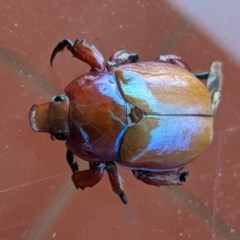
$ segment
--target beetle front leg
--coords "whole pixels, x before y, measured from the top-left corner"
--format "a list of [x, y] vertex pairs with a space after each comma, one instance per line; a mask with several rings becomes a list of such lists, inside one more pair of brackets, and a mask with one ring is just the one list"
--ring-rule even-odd
[[127, 198], [125, 194], [121, 188], [121, 182], [119, 174], [118, 175], [116, 164], [112, 162], [108, 163], [106, 163], [106, 170], [107, 170], [113, 191], [118, 195], [124, 204], [127, 204]]
[[118, 66], [121, 65], [129, 63], [134, 63], [138, 61], [139, 59], [139, 55], [136, 53], [130, 53], [125, 50], [119, 50], [121, 51], [114, 52], [110, 57], [107, 63], [106, 67], [108, 71], [111, 71]]
[[79, 168], [78, 169], [78, 165], [77, 162], [74, 162], [74, 156], [72, 152], [68, 149], [67, 148], [66, 157], [67, 161], [73, 173], [77, 172]]
[[55, 57], [57, 54], [58, 53], [61, 51], [63, 51], [64, 48], [66, 48], [70, 51], [72, 51], [73, 45], [72, 41], [68, 39], [65, 39], [63, 40], [57, 44], [57, 45], [54, 49], [51, 55], [50, 62], [51, 66], [53, 65], [53, 61]]
[[74, 43], [74, 45], [69, 39], [65, 39], [58, 43], [58, 44], [54, 49], [51, 55], [50, 63], [52, 64], [55, 57], [57, 53], [61, 51], [65, 48], [67, 47], [67, 48], [73, 55], [75, 57], [90, 65], [92, 70], [94, 70], [101, 71], [105, 69], [105, 63], [104, 59], [102, 55], [99, 51], [93, 44], [89, 45], [85, 40], [86, 39], [81, 40], [77, 39]]
[[91, 187], [97, 184], [102, 178], [104, 173], [105, 165], [105, 164], [100, 163], [96, 163], [92, 162], [94, 163], [89, 163], [90, 168], [86, 170], [78, 171], [73, 173], [72, 178], [76, 188], [81, 188], [82, 190], [86, 187]]
[[77, 162], [74, 162], [74, 156], [72, 152], [68, 149], [67, 150], [66, 157], [69, 165], [73, 173], [72, 178], [72, 179], [76, 188], [80, 188], [83, 189], [86, 187], [91, 187], [98, 183], [102, 178], [104, 173], [105, 165], [106, 164], [96, 163], [89, 163], [89, 169], [80, 171], [79, 170]]

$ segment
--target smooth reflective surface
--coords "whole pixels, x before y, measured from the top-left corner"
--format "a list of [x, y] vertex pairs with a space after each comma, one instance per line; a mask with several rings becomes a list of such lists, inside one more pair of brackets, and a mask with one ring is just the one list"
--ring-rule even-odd
[[[2, 2], [0, 11], [1, 25], [0, 60], [1, 92], [1, 137], [0, 174], [1, 178], [0, 191], [0, 239], [7, 239], [127, 239], [152, 240], [159, 239], [240, 239], [239, 220], [240, 216], [239, 203], [240, 190], [239, 137], [240, 132], [239, 91], [239, 62], [240, 56], [238, 47], [240, 36], [238, 29], [239, 17], [238, 10], [240, 6], [238, 1], [227, 2], [222, 0], [204, 1], [182, 1], [178, 5], [173, 1], [80, 1], [67, 0], [62, 2], [44, 1], [26, 1]], [[63, 142], [51, 141], [47, 134], [36, 134], [29, 128], [28, 115], [31, 105], [38, 102], [46, 102], [54, 96], [62, 93], [66, 85], [73, 79], [89, 70], [88, 66], [72, 58], [70, 53], [66, 51], [56, 57], [53, 70], [49, 63], [51, 52], [59, 40], [67, 38], [73, 39], [85, 38], [99, 48], [106, 59], [116, 50], [123, 49], [139, 53], [141, 60], [147, 61], [155, 59], [159, 54], [176, 54], [182, 56], [196, 72], [207, 70], [212, 62], [216, 60], [223, 62], [224, 80], [222, 101], [215, 118], [214, 139], [208, 150], [186, 167], [186, 171], [190, 172], [188, 182], [181, 187], [158, 188], [149, 186], [135, 179], [130, 171], [123, 169], [118, 169], [124, 181], [125, 189], [128, 199], [128, 206], [123, 205], [112, 192], [106, 175], [97, 186], [82, 192], [75, 189], [71, 180], [71, 173], [65, 161], [65, 147]], [[81, 168], [86, 169], [86, 165], [82, 163]]]
[[117, 83], [112, 73], [102, 72], [91, 72], [93, 73], [86, 74], [76, 79], [65, 88], [65, 92], [69, 99], [69, 113], [68, 117], [69, 121], [69, 136], [66, 143], [67, 148], [73, 152], [76, 155], [90, 161], [113, 161], [116, 157], [122, 137], [126, 129], [126, 104], [119, 91]]
[[123, 138], [120, 151], [120, 163], [128, 167], [158, 170], [169, 169], [183, 166], [188, 162], [193, 159], [203, 151], [205, 150], [212, 140], [212, 135], [213, 119], [210, 117], [182, 116], [149, 116], [147, 115], [142, 119], [138, 123], [127, 130]]
[[142, 110], [145, 114], [162, 115], [205, 115], [210, 116], [212, 115], [210, 94], [203, 83], [186, 70], [175, 66], [174, 64], [170, 64], [154, 62], [147, 62], [143, 63], [139, 63], [128, 65], [124, 65], [118, 68], [114, 72], [116, 75], [124, 97], [128, 102]]

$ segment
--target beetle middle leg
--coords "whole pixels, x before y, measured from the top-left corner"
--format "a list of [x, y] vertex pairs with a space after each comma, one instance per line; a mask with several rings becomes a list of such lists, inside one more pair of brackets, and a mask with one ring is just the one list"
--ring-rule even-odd
[[187, 62], [180, 57], [176, 55], [168, 54], [170, 55], [160, 55], [156, 60], [160, 62], [173, 64], [180, 67], [187, 69], [189, 71], [191, 71], [191, 69]]
[[104, 174], [104, 171], [107, 170], [113, 191], [117, 194], [118, 194], [120, 198], [124, 204], [127, 204], [127, 198], [121, 187], [120, 177], [119, 177], [115, 163], [111, 162], [107, 163], [91, 162], [89, 162], [89, 169], [79, 171], [78, 164], [77, 166], [77, 162], [74, 161], [74, 154], [68, 149], [67, 148], [66, 157], [69, 165], [73, 172], [72, 179], [76, 188], [80, 188], [83, 189], [86, 187], [91, 187], [97, 184], [102, 178]]
[[136, 63], [139, 59], [139, 55], [136, 53], [132, 53], [128, 52], [125, 50], [121, 50], [113, 53], [110, 57], [107, 63], [106, 67], [108, 71], [111, 71], [118, 66], [121, 65], [129, 63]]
[[116, 164], [112, 162], [108, 162], [110, 163], [106, 163], [106, 170], [107, 170], [113, 191], [118, 195], [124, 204], [127, 204], [127, 198], [125, 194], [121, 188], [121, 182], [119, 174], [118, 175]]

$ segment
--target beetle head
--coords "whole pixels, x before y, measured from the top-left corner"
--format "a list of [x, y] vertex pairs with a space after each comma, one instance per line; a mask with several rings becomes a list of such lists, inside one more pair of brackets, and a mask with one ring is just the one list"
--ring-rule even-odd
[[52, 139], [65, 140], [66, 140], [69, 134], [68, 115], [69, 100], [68, 99], [66, 95], [58, 95], [53, 98], [51, 102], [41, 104], [37, 105], [33, 105], [30, 111], [29, 119], [31, 127], [34, 131], [39, 132], [45, 132], [50, 133]]

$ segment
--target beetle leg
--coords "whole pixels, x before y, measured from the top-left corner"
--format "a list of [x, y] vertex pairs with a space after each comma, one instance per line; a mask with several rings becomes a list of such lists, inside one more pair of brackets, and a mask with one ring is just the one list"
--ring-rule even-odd
[[79, 170], [77, 162], [74, 162], [74, 156], [72, 152], [68, 149], [67, 148], [66, 156], [68, 163], [73, 172], [72, 179], [76, 188], [79, 188], [83, 189], [86, 187], [91, 187], [98, 183], [102, 178], [104, 173], [105, 165], [106, 164], [93, 163], [89, 163], [89, 169], [80, 171]]
[[118, 66], [121, 65], [129, 63], [134, 63], [138, 61], [139, 59], [139, 55], [136, 53], [130, 53], [125, 50], [119, 50], [121, 51], [117, 51], [112, 54], [109, 59], [106, 67], [108, 71], [111, 71]]
[[157, 61], [162, 62], [173, 64], [180, 67], [187, 69], [189, 71], [191, 71], [191, 67], [189, 66], [187, 62], [180, 57], [176, 55], [168, 54], [170, 55], [160, 55], [157, 59]]
[[212, 64], [209, 72], [201, 72], [193, 74], [199, 79], [202, 80], [207, 80], [207, 88], [211, 96], [212, 107], [212, 111], [214, 115], [217, 110], [218, 106], [220, 102], [221, 94], [221, 90], [222, 86], [223, 76], [221, 68], [222, 63], [220, 62], [213, 62]]
[[68, 149], [67, 148], [66, 157], [67, 161], [73, 173], [77, 172], [78, 170], [78, 166], [77, 162], [74, 162], [74, 156], [72, 152]]
[[106, 163], [106, 169], [108, 173], [109, 179], [110, 180], [113, 191], [118, 195], [124, 204], [127, 204], [127, 198], [125, 194], [121, 188], [121, 182], [119, 174], [118, 175], [116, 164], [112, 162], [108, 163]]
[[200, 80], [207, 80], [207, 79], [209, 76], [209, 72], [199, 72], [194, 74], [195, 76], [196, 77]]
[[215, 114], [219, 105], [221, 96], [221, 90], [222, 86], [223, 76], [221, 69], [222, 63], [220, 62], [213, 62], [211, 66], [209, 75], [207, 81], [207, 88], [210, 93], [211, 97], [212, 105], [212, 110], [213, 114]]
[[54, 49], [52, 53], [50, 61], [51, 65], [57, 53], [61, 51], [66, 47], [73, 55], [75, 57], [90, 65], [92, 70], [97, 71], [101, 71], [105, 69], [105, 63], [104, 59], [102, 55], [97, 48], [93, 45], [89, 45], [85, 40], [86, 39], [81, 40], [77, 39], [76, 40], [73, 44], [70, 40], [66, 39], [62, 41], [54, 48]]
[[60, 42], [58, 44], [54, 49], [51, 55], [50, 61], [51, 67], [53, 63], [53, 61], [54, 59], [58, 52], [59, 53], [60, 51], [64, 51], [62, 50], [67, 47], [68, 50], [71, 51], [73, 46], [73, 44], [69, 39], [65, 39]]
[[158, 186], [165, 185], [181, 185], [182, 183], [187, 181], [188, 173], [186, 172], [181, 172], [179, 171], [183, 168], [177, 168], [175, 169], [163, 171], [159, 171], [155, 172], [156, 171], [135, 170], [132, 171], [134, 175], [137, 179], [141, 180], [146, 183], [152, 185]]
[[86, 39], [81, 40], [77, 39], [76, 40], [71, 51], [74, 57], [75, 57], [90, 65], [93, 71], [94, 70], [100, 71], [105, 69], [105, 63], [104, 59], [102, 55], [99, 51], [93, 44], [89, 45], [85, 40]]
[[76, 188], [81, 188], [82, 190], [86, 187], [91, 187], [97, 184], [102, 178], [104, 173], [105, 166], [106, 165], [102, 163], [98, 163], [92, 162], [94, 163], [89, 163], [90, 168], [86, 170], [78, 171], [73, 173], [72, 178]]

